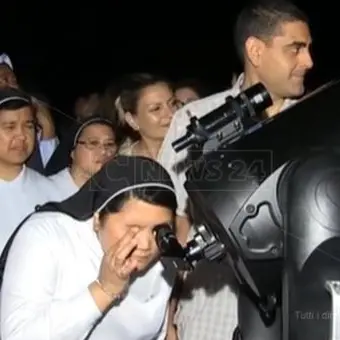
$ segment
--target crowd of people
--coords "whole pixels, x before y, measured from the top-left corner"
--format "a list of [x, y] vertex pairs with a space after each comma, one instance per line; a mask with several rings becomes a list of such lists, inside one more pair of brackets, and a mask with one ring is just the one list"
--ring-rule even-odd
[[274, 104], [263, 113], [267, 118], [276, 115], [296, 102], [305, 93], [304, 76], [313, 66], [310, 50], [312, 40], [307, 16], [289, 0], [256, 1], [242, 10], [237, 19], [234, 32], [235, 48], [243, 65], [243, 71], [229, 89], [214, 95], [194, 78], [174, 83], [163, 77], [148, 73], [128, 74], [108, 87], [103, 95], [95, 93], [77, 100], [74, 107], [75, 121], [69, 126], [56, 126], [47, 102], [38, 94], [31, 93], [20, 86], [9, 56], [4, 53], [0, 58], [0, 210], [2, 214], [0, 237], [2, 278], [1, 283], [0, 326], [1, 340], [80, 340], [84, 339], [161, 340], [231, 340], [237, 326], [237, 281], [227, 262], [215, 263], [201, 262], [192, 273], [177, 272], [173, 264], [162, 257], [155, 241], [155, 227], [165, 224], [172, 228], [182, 245], [192, 238], [194, 228], [188, 207], [188, 195], [184, 187], [185, 171], [190, 164], [190, 156], [187, 151], [175, 152], [171, 144], [184, 134], [191, 115], [200, 117], [224, 104], [227, 95], [235, 96], [248, 87], [261, 82], [270, 94]]

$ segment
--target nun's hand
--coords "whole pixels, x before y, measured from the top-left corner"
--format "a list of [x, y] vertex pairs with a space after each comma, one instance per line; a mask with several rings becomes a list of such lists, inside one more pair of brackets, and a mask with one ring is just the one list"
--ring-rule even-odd
[[131, 257], [131, 253], [136, 249], [137, 245], [136, 232], [129, 230], [123, 238], [114, 245], [104, 256], [102, 261], [98, 280], [104, 291], [113, 296], [122, 294], [126, 289], [129, 282], [130, 276], [137, 268], [138, 262]]

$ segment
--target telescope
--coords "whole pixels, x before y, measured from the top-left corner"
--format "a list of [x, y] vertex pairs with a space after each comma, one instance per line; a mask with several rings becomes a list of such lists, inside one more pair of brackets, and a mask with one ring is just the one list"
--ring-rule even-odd
[[[177, 151], [192, 147], [205, 150], [187, 171], [185, 186], [191, 202], [193, 224], [195, 231], [193, 239], [185, 246], [173, 253], [175, 241], [163, 242], [169, 235], [157, 239], [157, 244], [165, 256], [175, 256], [193, 269], [200, 260], [217, 261], [226, 261], [233, 271], [239, 285], [238, 308], [238, 325], [234, 335], [234, 340], [331, 340], [340, 339], [340, 209], [340, 111], [339, 107], [340, 81], [334, 81], [315, 90], [286, 110], [272, 118], [266, 118], [262, 111], [272, 104], [262, 84], [255, 85], [234, 98], [228, 97], [224, 105], [200, 118], [192, 118], [185, 135], [172, 144]], [[215, 148], [205, 148], [214, 139]]]
[[244, 134], [246, 130], [260, 121], [264, 110], [272, 104], [271, 98], [265, 87], [260, 82], [241, 93], [236, 97], [228, 96], [224, 104], [199, 119], [194, 116], [190, 118], [190, 123], [187, 127], [187, 133], [182, 137], [172, 143], [174, 150], [178, 152], [191, 146], [200, 147], [215, 135], [218, 135], [219, 140], [225, 143], [235, 139], [239, 138]]
[[[240, 93], [237, 97], [227, 96], [224, 104], [199, 119], [194, 116], [190, 118], [190, 123], [186, 128], [187, 131], [185, 135], [172, 143], [174, 150], [179, 152], [186, 148], [193, 146], [196, 148], [204, 148], [204, 144], [218, 134], [220, 142], [226, 143], [237, 140], [247, 133], [251, 129], [259, 125], [263, 119], [263, 111], [272, 104], [271, 98], [265, 87], [259, 83]], [[210, 261], [218, 260], [222, 258], [226, 255], [226, 245], [217, 238], [214, 233], [203, 225], [197, 226], [197, 232], [192, 240], [183, 249], [179, 244], [173, 232], [173, 227], [166, 225], [155, 226], [156, 238], [156, 242], [161, 250], [163, 255], [172, 257], [178, 260], [175, 263], [178, 268], [189, 270], [194, 269], [195, 264], [201, 260], [206, 259]], [[180, 259], [184, 261], [178, 261]]]

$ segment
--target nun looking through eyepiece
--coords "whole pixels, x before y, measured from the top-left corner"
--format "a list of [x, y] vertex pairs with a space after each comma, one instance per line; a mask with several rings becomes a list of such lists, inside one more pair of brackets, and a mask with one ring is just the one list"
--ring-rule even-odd
[[116, 130], [113, 124], [110, 120], [97, 116], [93, 116], [82, 121], [75, 131], [72, 143], [67, 151], [70, 156], [70, 166], [67, 166], [56, 174], [49, 177], [60, 189], [63, 195], [63, 199], [70, 197], [96, 173], [98, 172], [105, 163], [115, 155], [118, 147]]
[[176, 273], [172, 264], [160, 260], [160, 253], [156, 244], [154, 232], [155, 227], [161, 224], [173, 225], [177, 206], [173, 184], [167, 172], [155, 161], [142, 157], [117, 156], [109, 162], [73, 196], [60, 203], [49, 203], [42, 207], [20, 226], [9, 250], [1, 289], [1, 340], [76, 340], [91, 339], [96, 340], [119, 339], [129, 340], [164, 339], [166, 334], [168, 303]]

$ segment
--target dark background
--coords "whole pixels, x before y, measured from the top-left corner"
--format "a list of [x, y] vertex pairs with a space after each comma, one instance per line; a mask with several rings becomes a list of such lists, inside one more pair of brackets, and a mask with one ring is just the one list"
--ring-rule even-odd
[[[58, 2], [21, 2], [13, 0], [1, 6], [2, 37], [0, 41], [0, 51], [9, 53], [21, 84], [45, 93], [57, 107], [69, 112], [76, 95], [103, 89], [108, 81], [126, 72], [137, 71], [153, 71], [162, 72], [174, 78], [181, 76], [198, 76], [217, 91], [229, 86], [232, 72], [240, 70], [232, 44], [232, 28], [238, 11], [243, 4], [241, 0], [232, 5], [227, 1], [216, 4], [207, 2], [179, 3], [159, 2], [154, 4], [137, 2], [104, 2], [100, 1], [88, 3]], [[340, 19], [337, 3], [328, 1], [316, 2], [297, 1], [296, 3], [310, 15], [313, 40], [313, 53], [315, 67], [308, 80], [311, 88], [340, 75], [338, 44], [339, 46], [339, 25]]]

